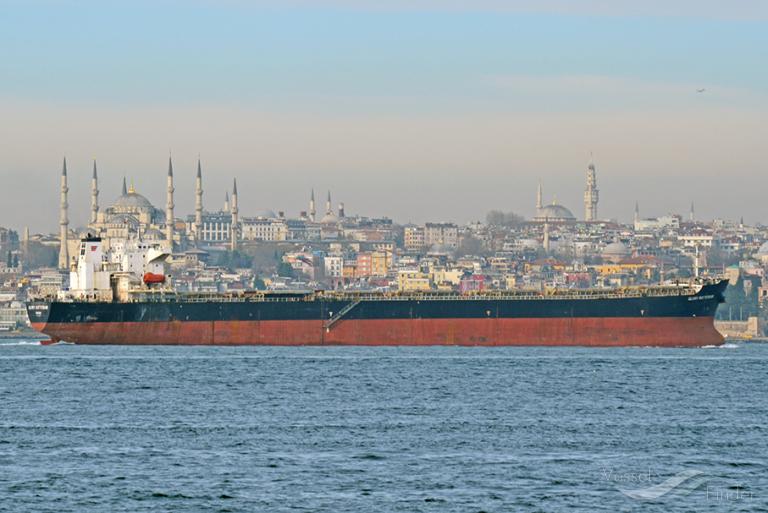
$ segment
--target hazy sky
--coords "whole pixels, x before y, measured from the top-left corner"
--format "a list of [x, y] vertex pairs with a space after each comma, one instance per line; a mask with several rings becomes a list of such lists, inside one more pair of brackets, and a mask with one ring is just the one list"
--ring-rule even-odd
[[546, 199], [556, 198], [583, 218], [584, 171], [593, 151], [601, 190], [600, 216], [630, 220], [636, 199], [644, 216], [687, 211], [692, 199], [701, 218], [723, 217], [768, 222], [765, 198], [768, 144], [768, 1], [496, 1], [492, 0], [284, 1], [134, 1], [129, 3], [4, 0], [0, 24], [0, 226], [55, 232], [58, 214], [58, 175], [64, 154], [70, 163], [71, 224], [84, 225], [88, 209], [91, 158], [99, 160], [102, 207], [115, 200], [124, 174], [158, 207], [163, 207], [167, 154], [174, 152], [177, 216], [192, 213], [195, 163], [199, 153], [203, 160], [206, 208], [218, 208], [233, 177], [237, 177], [243, 216], [266, 207], [295, 215], [305, 208], [311, 186], [323, 200], [327, 189], [352, 213], [387, 215], [401, 221], [482, 219], [489, 209], [513, 210], [526, 216], [533, 215], [536, 182], [542, 179]]

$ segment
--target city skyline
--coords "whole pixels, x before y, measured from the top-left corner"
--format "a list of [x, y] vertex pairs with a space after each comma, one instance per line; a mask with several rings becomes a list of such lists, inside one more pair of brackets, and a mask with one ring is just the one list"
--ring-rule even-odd
[[[536, 213], [531, 198], [539, 180], [574, 212], [582, 212], [584, 174], [592, 152], [600, 179], [600, 217], [630, 220], [636, 200], [646, 216], [686, 211], [693, 200], [702, 219], [744, 217], [748, 223], [766, 222], [760, 185], [765, 169], [762, 144], [768, 117], [768, 77], [760, 50], [768, 45], [765, 6], [751, 1], [726, 9], [713, 3], [647, 4], [580, 2], [549, 1], [531, 7], [524, 2], [422, 2], [415, 8], [399, 1], [381, 9], [374, 2], [198, 3], [179, 11], [177, 2], [139, 3], [130, 9], [93, 3], [11, 2], [0, 25], [0, 41], [10, 50], [0, 84], [0, 105], [5, 115], [0, 127], [1, 214], [6, 225], [54, 232], [57, 213], [57, 170], [64, 154], [70, 162], [71, 214], [74, 225], [88, 221], [88, 177], [93, 156], [100, 164], [103, 198], [116, 197], [124, 174], [156, 205], [163, 205], [164, 162], [170, 147], [176, 164], [178, 212], [194, 211], [194, 173], [198, 153], [207, 168], [208, 205], [238, 177], [243, 213], [267, 208], [295, 215], [304, 208], [308, 189], [332, 190], [351, 212], [417, 222], [443, 219], [461, 223], [482, 218], [489, 209], [513, 211], [530, 218]], [[24, 193], [34, 183], [35, 209]]]
[[[129, 192], [146, 197], [155, 208], [179, 221], [197, 217], [198, 213], [229, 212], [233, 189], [233, 179], [236, 188], [237, 177], [230, 177], [228, 187], [211, 191], [207, 184], [208, 176], [202, 178], [205, 165], [199, 157], [196, 161], [191, 190], [192, 199], [179, 197], [179, 190], [188, 194], [189, 185], [184, 182], [185, 176], [180, 174], [174, 156], [169, 156], [163, 176], [162, 188], [158, 190], [141, 188], [129, 174], [121, 176], [115, 193], [105, 190], [103, 169], [96, 159], [92, 159], [87, 178], [75, 173], [75, 178], [86, 180], [82, 183], [73, 183], [72, 166], [67, 157], [63, 157], [63, 167], [66, 171], [67, 181], [67, 216], [69, 228], [75, 230], [86, 230], [101, 210]], [[535, 191], [530, 191], [528, 204], [517, 210], [491, 207], [474, 218], [458, 221], [454, 218], [405, 219], [364, 210], [351, 212], [350, 215], [372, 218], [388, 218], [399, 224], [446, 222], [462, 224], [485, 221], [486, 215], [492, 211], [513, 213], [528, 221], [543, 221], [542, 207], [555, 206], [564, 207], [575, 216], [575, 222], [617, 222], [621, 224], [630, 224], [638, 217], [641, 204], [639, 200], [633, 201], [629, 214], [617, 217], [602, 215], [602, 206], [598, 214], [598, 196], [587, 196], [587, 190], [594, 187], [599, 173], [592, 159], [583, 172], [580, 194], [582, 198], [581, 204], [569, 204], [561, 201], [561, 197], [577, 197], [573, 191], [561, 195], [558, 188], [563, 184], [550, 184], [543, 195], [543, 181], [539, 178]], [[317, 190], [322, 197], [327, 192], [329, 202], [333, 189], [313, 186], [306, 190], [296, 190], [297, 194], [307, 196], [300, 199], [295, 210], [257, 205], [243, 198], [243, 217], [263, 217], [265, 212], [272, 212], [275, 219], [280, 216], [288, 218], [312, 217], [313, 205], [317, 204], [318, 219], [328, 211], [328, 201], [314, 201]], [[677, 214], [684, 219], [692, 219], [692, 210], [695, 200], [691, 200], [683, 209], [654, 212], [644, 208], [641, 218], [651, 218]], [[345, 209], [346, 199], [334, 197], [334, 202], [330, 204], [330, 212]], [[34, 233], [53, 233], [57, 230], [33, 229], [28, 225], [15, 228], [20, 232], [28, 228]], [[165, 179], [170, 168], [177, 179], [169, 186]], [[62, 175], [62, 166], [57, 172], [56, 191], [60, 192], [59, 179]], [[696, 221], [713, 221], [696, 215]], [[204, 183], [205, 199], [198, 186]], [[179, 204], [190, 208], [176, 209]], [[98, 185], [95, 184], [98, 169]], [[172, 209], [168, 215], [168, 204]], [[60, 212], [56, 224], [61, 220]], [[587, 200], [593, 206], [587, 207]], [[73, 195], [77, 203], [73, 204]]]
[[[461, 224], [484, 221], [487, 214], [492, 211], [513, 213], [527, 220], [535, 221], [540, 216], [541, 206], [556, 205], [566, 207], [573, 212], [577, 221], [613, 221], [622, 224], [631, 224], [636, 217], [649, 218], [677, 215], [684, 219], [690, 219], [692, 206], [697, 202], [693, 198], [685, 204], [679, 203], [685, 199], [678, 199], [674, 209], [663, 211], [652, 211], [639, 198], [633, 201], [628, 212], [618, 216], [602, 215], [603, 200], [600, 195], [600, 213], [588, 220], [585, 194], [590, 182], [590, 174], [599, 173], [599, 169], [591, 159], [581, 174], [581, 189], [562, 192], [563, 182], [549, 183], [542, 197], [544, 180], [538, 179], [535, 190], [529, 191], [528, 204], [512, 209], [490, 205], [475, 217], [464, 219], [449, 216], [444, 218], [431, 217], [411, 219], [368, 211], [364, 207], [359, 211], [348, 212], [352, 215], [373, 218], [388, 218], [399, 224], [438, 222], [444, 221]], [[147, 198], [155, 207], [164, 211], [168, 202], [165, 180], [167, 169], [163, 171], [163, 181], [160, 189], [142, 187], [130, 174], [123, 174], [115, 184], [113, 180], [106, 180], [110, 185], [105, 188], [104, 170], [95, 158], [91, 160], [88, 175], [81, 173], [73, 174], [77, 182], [73, 183], [72, 166], [68, 158], [64, 157], [68, 179], [68, 216], [71, 229], [86, 229], [95, 214], [93, 200], [95, 168], [99, 169], [98, 186], [96, 196], [100, 208], [111, 204], [125, 194], [126, 188]], [[173, 217], [179, 221], [195, 217], [199, 209], [212, 213], [228, 211], [232, 188], [232, 180], [238, 181], [236, 176], [229, 177], [219, 174], [217, 182], [230, 181], [223, 188], [211, 190], [207, 183], [209, 176], [205, 177], [205, 201], [198, 204], [197, 186], [201, 171], [206, 166], [198, 156], [190, 186], [177, 168], [177, 164], [173, 163], [177, 178], [174, 184], [173, 205], [181, 207]], [[316, 190], [336, 193], [336, 189], [322, 186], [296, 190], [297, 197], [290, 202], [295, 209], [259, 205], [243, 198], [243, 217], [260, 217], [265, 212], [280, 212], [285, 218], [298, 218], [310, 212]], [[741, 221], [743, 216], [708, 218], [700, 215], [696, 206], [696, 221], [706, 222], [719, 219], [731, 221]], [[52, 233], [57, 230], [35, 229], [34, 225], [26, 224], [15, 228], [20, 232], [28, 228], [34, 233]], [[342, 209], [349, 199], [335, 196], [331, 211]], [[61, 166], [56, 174], [56, 192], [60, 190], [57, 179], [61, 174]], [[577, 199], [574, 203], [562, 202], [563, 197]], [[326, 209], [324, 202], [318, 210], [321, 215]], [[179, 196], [179, 191], [192, 197]], [[117, 192], [110, 192], [113, 185]], [[597, 199], [593, 208], [597, 209]]]

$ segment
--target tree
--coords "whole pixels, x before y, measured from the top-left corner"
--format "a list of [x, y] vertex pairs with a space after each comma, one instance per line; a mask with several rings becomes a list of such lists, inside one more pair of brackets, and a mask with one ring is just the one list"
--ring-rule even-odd
[[455, 254], [458, 257], [469, 255], [481, 255], [483, 251], [483, 246], [482, 241], [474, 237], [470, 236], [467, 236], [462, 238], [458, 248], [457, 249]]
[[504, 224], [504, 220], [505, 216], [503, 212], [498, 210], [492, 210], [487, 213], [486, 218], [486, 224], [492, 226], [501, 226]]
[[286, 262], [281, 262], [277, 268], [277, 272], [278, 276], [290, 278], [295, 278], [295, 272], [291, 265]]
[[[717, 310], [717, 318], [725, 320], [744, 320], [750, 316], [754, 316], [758, 314], [758, 288], [760, 284], [760, 279], [749, 277], [740, 277], [735, 283], [728, 285], [725, 292], [725, 303]], [[747, 280], [750, 283], [745, 287]]]
[[236, 250], [234, 251], [227, 251], [220, 254], [216, 260], [215, 264], [232, 270], [240, 268], [247, 268], [251, 267], [252, 257], [245, 253]]
[[505, 213], [498, 210], [490, 210], [486, 216], [486, 222], [489, 226], [506, 227], [513, 227], [518, 225], [525, 221], [523, 217], [513, 212], [509, 212]]
[[23, 264], [26, 269], [36, 269], [42, 267], [53, 267], [57, 266], [58, 260], [58, 248], [55, 247], [45, 246], [35, 241], [30, 241], [27, 245], [27, 250], [24, 255], [24, 259]]
[[727, 253], [716, 247], [712, 247], [707, 251], [706, 256], [707, 265], [710, 267], [736, 265], [740, 260], [742, 255]]

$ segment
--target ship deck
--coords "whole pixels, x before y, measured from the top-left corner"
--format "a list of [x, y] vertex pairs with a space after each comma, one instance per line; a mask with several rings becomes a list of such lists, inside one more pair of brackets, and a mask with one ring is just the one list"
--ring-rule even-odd
[[145, 303], [168, 302], [202, 303], [209, 302], [295, 302], [318, 301], [346, 301], [350, 302], [369, 301], [459, 301], [476, 300], [480, 301], [493, 300], [550, 300], [557, 299], [568, 300], [581, 299], [586, 300], [652, 297], [689, 296], [697, 294], [702, 287], [688, 284], [672, 286], [627, 287], [608, 289], [548, 289], [543, 291], [537, 290], [496, 290], [464, 293], [432, 291], [424, 292], [316, 291], [243, 291], [220, 293], [188, 293], [162, 289], [138, 290], [130, 291], [128, 301]]

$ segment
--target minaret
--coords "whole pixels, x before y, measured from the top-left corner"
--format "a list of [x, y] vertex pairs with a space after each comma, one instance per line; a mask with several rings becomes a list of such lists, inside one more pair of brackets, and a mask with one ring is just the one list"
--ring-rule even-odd
[[344, 203], [342, 202], [340, 203], [339, 204], [338, 211], [338, 215], [339, 219], [341, 219], [345, 218], [345, 210]]
[[224, 212], [229, 212], [230, 210], [229, 192], [227, 191], [225, 191], [225, 199], [223, 209]]
[[67, 171], [66, 158], [63, 159], [63, 167], [61, 177], [60, 200], [60, 249], [59, 253], [58, 266], [60, 270], [68, 270], [69, 266], [68, 243], [68, 201], [67, 196], [68, 192], [67, 177]]
[[694, 272], [694, 278], [698, 278], [700, 274], [700, 258], [699, 245], [695, 245], [695, 253], [693, 262]]
[[537, 192], [536, 206], [537, 212], [537, 216], [539, 211], [543, 208], [543, 192], [542, 187], [541, 180], [539, 180]]
[[124, 175], [122, 183], [121, 195], [123, 196], [127, 195], [127, 187], [126, 182], [126, 178]]
[[634, 220], [635, 228], [640, 219], [639, 207], [639, 203], [636, 201], [634, 213]]
[[316, 218], [315, 197], [314, 193], [314, 189], [312, 189], [311, 192], [311, 196], [309, 206], [309, 217], [310, 221], [315, 222]]
[[598, 216], [597, 211], [599, 196], [599, 192], [597, 188], [597, 183], [595, 167], [593, 161], [590, 159], [586, 177], [586, 186], [584, 195], [585, 215], [585, 221], [596, 221]]
[[548, 219], [549, 218], [545, 219], [543, 238], [543, 248], [546, 253], [549, 253], [550, 249], [549, 225]]
[[166, 218], [166, 238], [169, 242], [171, 251], [173, 249], [174, 231], [174, 225], [175, 221], [174, 216], [174, 207], [173, 196], [174, 190], [172, 160], [169, 155], [169, 164], [167, 178]]
[[331, 194], [330, 189], [328, 192], [326, 204], [326, 209], [325, 211], [326, 215], [332, 215], [332, 209]]
[[233, 184], [233, 188], [231, 200], [231, 250], [235, 252], [238, 248], [239, 230], [239, 223], [238, 214], [239, 212], [238, 205], [237, 184], [235, 178]]
[[97, 221], [97, 218], [99, 209], [98, 202], [99, 191], [98, 186], [98, 181], [96, 160], [94, 158], [93, 165], [93, 170], [91, 184], [91, 208], [90, 223], [94, 225]]
[[202, 236], [202, 226], [203, 204], [203, 199], [202, 176], [200, 159], [198, 159], [195, 193], [195, 225], [194, 229], [195, 235], [195, 239], [199, 242]]
[[695, 220], [695, 216], [694, 203], [693, 200], [691, 203], [689, 216], [689, 220], [692, 222], [696, 221]]

